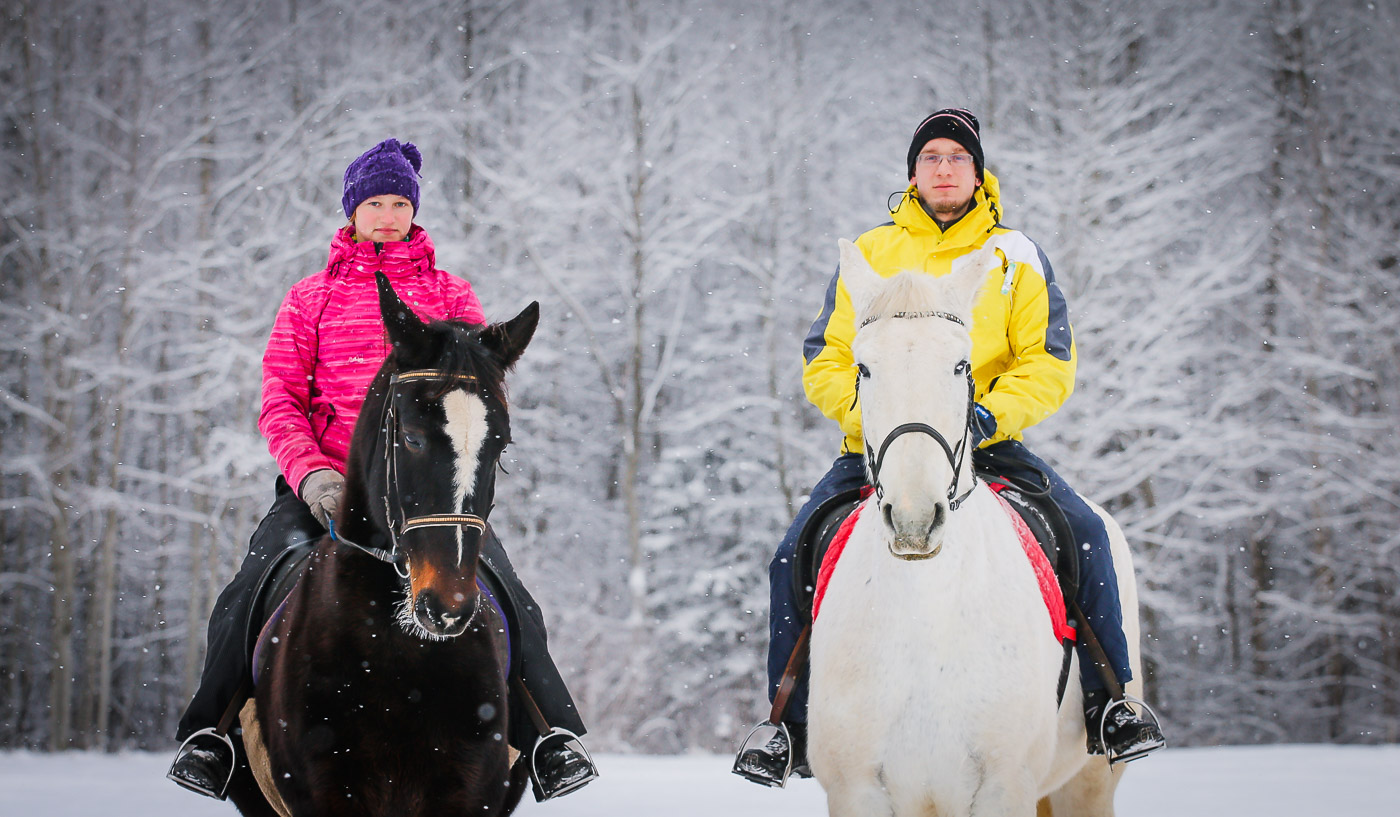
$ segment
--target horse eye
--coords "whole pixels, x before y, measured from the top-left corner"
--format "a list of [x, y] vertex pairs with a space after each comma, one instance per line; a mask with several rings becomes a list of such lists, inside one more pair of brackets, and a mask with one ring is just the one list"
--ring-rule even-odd
[[869, 379], [870, 375], [870, 372], [868, 368], [865, 364], [858, 364], [858, 373], [861, 378]]
[[424, 445], [424, 440], [422, 436], [416, 434], [405, 432], [403, 436], [403, 441], [406, 447], [414, 451], [418, 451], [422, 449]]
[[968, 361], [964, 360], [955, 365], [954, 374], [960, 376], [966, 375], [970, 370], [970, 364]]

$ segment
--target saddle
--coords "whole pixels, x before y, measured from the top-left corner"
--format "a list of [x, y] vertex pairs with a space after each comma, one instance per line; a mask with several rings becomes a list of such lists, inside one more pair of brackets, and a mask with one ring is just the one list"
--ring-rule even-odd
[[[287, 600], [302, 574], [319, 540], [306, 540], [283, 550], [268, 564], [259, 580], [246, 623], [245, 646], [256, 684], [259, 654], [265, 645], [272, 624], [279, 618]], [[517, 675], [519, 656], [515, 645], [520, 643], [519, 624], [513, 600], [488, 559], [480, 558], [477, 565], [477, 586], [507, 625], [506, 640], [509, 664], [506, 670], [507, 678]]]
[[[1049, 495], [1048, 479], [1038, 485], [1025, 480], [1007, 477], [992, 457], [980, 457], [980, 449], [974, 457], [974, 469], [978, 477], [989, 484], [1025, 522], [1053, 567], [1061, 592], [1066, 600], [1074, 599], [1078, 584], [1078, 562], [1072, 546], [1073, 538], [1067, 519]], [[796, 548], [793, 582], [798, 609], [806, 621], [810, 621], [812, 606], [818, 583], [818, 575], [824, 558], [841, 525], [864, 499], [865, 488], [857, 488], [840, 493], [823, 502], [809, 518], [799, 535]]]
[[258, 582], [245, 626], [245, 648], [252, 667], [256, 667], [256, 652], [260, 636], [267, 622], [274, 618], [300, 577], [319, 540], [309, 539], [292, 545], [279, 553], [269, 562]]
[[818, 575], [825, 556], [841, 525], [861, 503], [867, 494], [866, 488], [857, 488], [842, 492], [824, 501], [808, 519], [800, 533], [796, 545], [793, 581], [798, 610], [806, 623], [810, 622], [818, 581]]

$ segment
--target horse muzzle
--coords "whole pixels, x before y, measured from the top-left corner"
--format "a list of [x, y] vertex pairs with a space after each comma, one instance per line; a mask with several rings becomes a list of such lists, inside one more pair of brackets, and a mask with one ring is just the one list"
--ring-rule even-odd
[[892, 503], [883, 503], [882, 516], [890, 538], [888, 547], [892, 555], [905, 561], [916, 561], [933, 558], [941, 552], [948, 513], [944, 501], [934, 503], [931, 513], [921, 508], [912, 513], [905, 509], [897, 509]]
[[464, 604], [449, 605], [434, 592], [425, 590], [418, 593], [413, 606], [413, 621], [428, 638], [435, 640], [455, 638], [465, 632], [480, 609], [481, 602], [480, 593], [472, 593], [470, 601]]
[[897, 558], [906, 561], [921, 561], [934, 558], [941, 552], [942, 542], [940, 541], [930, 549], [926, 543], [922, 544], [901, 541], [898, 537], [888, 545], [890, 553]]

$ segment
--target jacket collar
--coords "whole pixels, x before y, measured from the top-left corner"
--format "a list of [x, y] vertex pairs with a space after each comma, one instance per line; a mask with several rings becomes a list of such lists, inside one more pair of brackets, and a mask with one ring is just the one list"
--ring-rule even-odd
[[332, 239], [326, 270], [333, 276], [361, 274], [373, 275], [374, 271], [382, 271], [392, 279], [435, 269], [435, 248], [427, 232], [418, 225], [413, 225], [407, 239], [401, 242], [387, 242], [377, 245], [373, 242], [355, 242], [353, 227], [347, 225], [336, 232]]
[[1001, 211], [999, 181], [990, 171], [984, 171], [984, 182], [973, 195], [973, 208], [944, 232], [918, 201], [916, 188], [912, 185], [907, 188], [890, 211], [892, 220], [897, 225], [915, 234], [933, 234], [940, 246], [976, 246], [999, 223]]

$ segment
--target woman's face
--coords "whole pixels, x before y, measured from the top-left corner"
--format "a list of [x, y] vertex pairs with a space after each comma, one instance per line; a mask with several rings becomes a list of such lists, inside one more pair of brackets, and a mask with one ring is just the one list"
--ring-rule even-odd
[[380, 243], [405, 240], [412, 225], [414, 210], [410, 201], [402, 196], [391, 194], [384, 194], [367, 199], [358, 205], [353, 214], [351, 221], [355, 229], [356, 241], [371, 241]]

